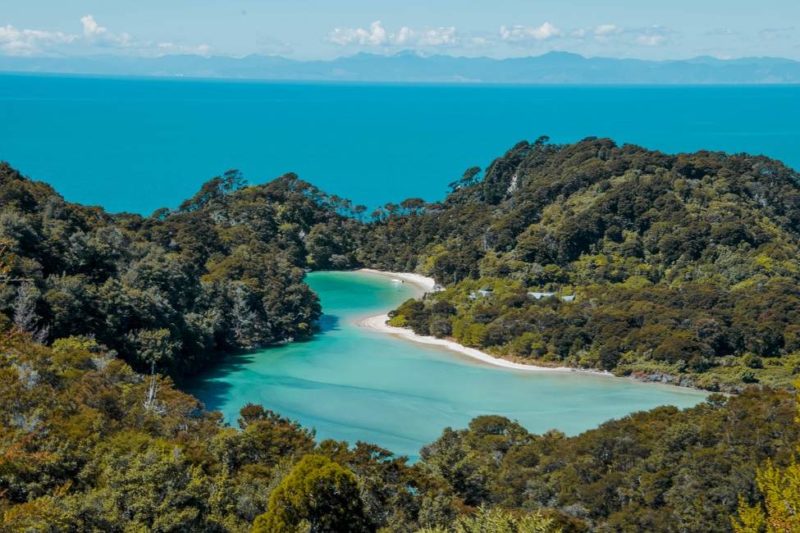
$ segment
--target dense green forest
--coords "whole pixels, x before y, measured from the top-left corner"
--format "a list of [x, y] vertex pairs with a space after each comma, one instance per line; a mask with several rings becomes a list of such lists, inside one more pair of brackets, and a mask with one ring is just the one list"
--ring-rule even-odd
[[359, 250], [361, 262], [390, 270], [415, 270], [432, 276], [447, 288], [421, 301], [408, 302], [395, 313], [393, 323], [518, 360], [599, 369], [717, 390], [739, 390], [749, 382], [788, 386], [800, 367], [800, 175], [776, 161], [761, 157], [704, 152], [672, 156], [598, 138], [562, 146], [540, 141], [519, 144], [481, 173], [476, 167], [452, 184], [452, 193], [441, 203], [384, 209], [370, 227]]
[[0, 315], [44, 341], [72, 335], [92, 335], [140, 370], [155, 367], [174, 376], [195, 372], [220, 354], [309, 336], [321, 309], [303, 281], [303, 269], [341, 269], [359, 266], [419, 272], [432, 276], [447, 289], [399, 308], [392, 323], [518, 360], [601, 369], [714, 390], [738, 390], [752, 382], [788, 387], [800, 367], [800, 176], [779, 162], [760, 157], [703, 152], [673, 156], [597, 138], [562, 147], [542, 140], [520, 143], [482, 172], [469, 168], [443, 202], [428, 204], [417, 198], [379, 208], [366, 220], [364, 207], [322, 192], [291, 174], [259, 186], [247, 186], [236, 171], [211, 181], [176, 210], [161, 209], [149, 217], [113, 214], [63, 201], [49, 186], [25, 179], [7, 165], [0, 167], [0, 242], [13, 262], [10, 275], [21, 282], [0, 287]]
[[[796, 456], [800, 439], [795, 398], [789, 387], [800, 369], [800, 176], [779, 163], [762, 157], [708, 153], [669, 155], [595, 138], [562, 147], [542, 140], [519, 144], [485, 170], [469, 169], [442, 203], [410, 199], [372, 212], [287, 175], [264, 185], [247, 186], [234, 170], [210, 181], [177, 209], [162, 209], [149, 216], [115, 214], [67, 202], [47, 185], [27, 179], [7, 165], [0, 166], [0, 531], [395, 531], [400, 532], [791, 531], [800, 514]], [[571, 438], [555, 430], [539, 436], [500, 416], [479, 416], [465, 429], [446, 429], [415, 464], [368, 443], [318, 442], [313, 432], [261, 406], [247, 405], [234, 429], [173, 385], [173, 380], [198, 370], [231, 352], [309, 337], [321, 312], [317, 298], [303, 282], [304, 269], [346, 269], [361, 266], [433, 275], [444, 290], [407, 302], [393, 314], [393, 323], [523, 361], [594, 368], [738, 393], [733, 396], [714, 395], [697, 407], [682, 411], [668, 407], [634, 414]]]
[[223, 427], [219, 415], [203, 411], [197, 400], [175, 389], [168, 378], [159, 378], [155, 403], [147, 403], [149, 380], [92, 339], [69, 337], [44, 347], [21, 333], [0, 335], [0, 531], [250, 531], [294, 532], [305, 523], [320, 531], [464, 532], [615, 531], [724, 531], [730, 529], [741, 496], [746, 505], [758, 505], [762, 497], [756, 486], [756, 469], [770, 457], [775, 468], [788, 468], [800, 434], [793, 397], [786, 391], [749, 391], [736, 397], [712, 396], [707, 402], [683, 412], [668, 406], [614, 421], [572, 438], [555, 431], [535, 436], [510, 420], [495, 416], [478, 417], [465, 430], [445, 430], [440, 439], [423, 449], [421, 461], [413, 465], [387, 451], [365, 443], [315, 442], [313, 432], [257, 405], [242, 408], [238, 429]]
[[[290, 174], [262, 186], [246, 187], [241, 176], [233, 171], [207, 182], [198, 193], [175, 210], [159, 210], [150, 217], [126, 214], [111, 215], [98, 208], [70, 204], [46, 184], [28, 180], [4, 163], [0, 168], [0, 247], [6, 260], [8, 283], [0, 284], [0, 327], [12, 325], [43, 343], [73, 335], [90, 335], [140, 370], [153, 367], [175, 376], [196, 372], [220, 354], [309, 336], [320, 313], [319, 302], [303, 281], [305, 267], [347, 267], [353, 259], [336, 255], [335, 244], [318, 228], [355, 223], [348, 210], [359, 211], [342, 200], [326, 195]], [[325, 263], [314, 264], [310, 250], [326, 249]], [[332, 230], [330, 239], [342, 238], [351, 232]]]

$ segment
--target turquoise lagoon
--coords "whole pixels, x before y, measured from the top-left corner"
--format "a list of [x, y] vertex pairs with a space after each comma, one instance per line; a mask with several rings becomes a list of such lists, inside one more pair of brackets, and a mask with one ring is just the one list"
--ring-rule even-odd
[[543, 432], [554, 428], [573, 435], [613, 418], [662, 405], [691, 406], [703, 400], [706, 394], [691, 390], [582, 373], [523, 372], [491, 366], [438, 347], [424, 345], [358, 326], [360, 319], [382, 313], [415, 295], [413, 288], [379, 275], [350, 272], [320, 272], [308, 274], [308, 283], [319, 294], [325, 314], [322, 323], [322, 332], [311, 341], [286, 345], [228, 358], [217, 367], [193, 381], [188, 388], [210, 408], [221, 411], [226, 421], [235, 426], [239, 409], [248, 402], [257, 403], [316, 429], [318, 438], [371, 442], [415, 459], [421, 447], [437, 438], [445, 427], [464, 428], [475, 415], [496, 414], [515, 419], [532, 432]]

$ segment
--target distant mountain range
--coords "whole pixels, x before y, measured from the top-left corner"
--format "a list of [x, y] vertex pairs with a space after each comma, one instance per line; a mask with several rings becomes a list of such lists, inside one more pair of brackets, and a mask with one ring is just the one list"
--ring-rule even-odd
[[538, 56], [504, 59], [455, 57], [443, 55], [422, 56], [412, 52], [404, 52], [394, 55], [361, 54], [329, 60], [301, 61], [272, 56], [252, 55], [241, 58], [215, 56], [171, 55], [154, 58], [116, 56], [58, 57], [0, 57], [0, 71], [36, 73], [239, 79], [318, 81], [447, 83], [561, 84], [800, 84], [800, 61], [766, 57], [723, 60], [711, 57], [698, 57], [693, 59], [657, 61], [635, 59], [589, 58], [567, 52], [553, 52]]

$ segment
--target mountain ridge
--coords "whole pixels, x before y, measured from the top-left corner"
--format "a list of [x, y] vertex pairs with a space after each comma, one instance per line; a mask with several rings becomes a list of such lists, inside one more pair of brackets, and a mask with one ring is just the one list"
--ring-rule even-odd
[[800, 62], [791, 59], [770, 57], [748, 57], [733, 59], [721, 59], [708, 56], [671, 60], [651, 60], [628, 58], [588, 57], [569, 52], [555, 51], [536, 56], [514, 57], [502, 59], [440, 55], [424, 56], [412, 51], [402, 51], [392, 55], [363, 53], [326, 60], [296, 60], [283, 57], [251, 54], [240, 58], [220, 56], [176, 55], [145, 57], [102, 55], [78, 57], [34, 57], [0, 56], [0, 72], [84, 75], [132, 76], [287, 81], [323, 81], [397, 83], [420, 83], [579, 84], [597, 85], [620, 84], [642, 85], [721, 84], [800, 84]]

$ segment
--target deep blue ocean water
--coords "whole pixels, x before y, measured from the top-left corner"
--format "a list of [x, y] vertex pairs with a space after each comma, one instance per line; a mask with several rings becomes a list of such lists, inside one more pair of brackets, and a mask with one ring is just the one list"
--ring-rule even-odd
[[251, 183], [264, 182], [290, 170], [327, 191], [373, 207], [412, 196], [433, 200], [443, 198], [449, 184], [471, 165], [484, 166], [518, 141], [548, 135], [556, 142], [575, 141], [588, 136], [604, 136], [669, 152], [708, 149], [765, 154], [800, 169], [800, 87], [544, 87], [349, 85], [0, 75], [0, 156], [31, 177], [53, 184], [68, 200], [101, 205], [113, 211], [129, 210], [146, 214], [161, 206], [173, 207], [194, 193], [203, 181], [230, 168], [240, 168]]

